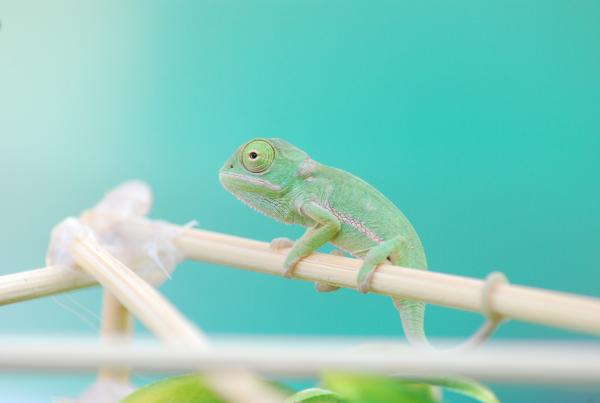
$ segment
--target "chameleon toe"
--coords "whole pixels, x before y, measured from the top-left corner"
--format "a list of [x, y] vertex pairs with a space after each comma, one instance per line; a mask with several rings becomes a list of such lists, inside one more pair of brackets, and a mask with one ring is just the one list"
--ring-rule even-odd
[[316, 284], [315, 282], [315, 287], [316, 291], [321, 292], [331, 292], [335, 291], [339, 289], [339, 287], [326, 283], [318, 282]]
[[269, 247], [276, 250], [283, 249], [293, 247], [294, 243], [291, 239], [284, 237], [277, 237], [279, 238], [274, 238], [270, 243]]
[[371, 288], [371, 275], [370, 275], [366, 278], [361, 280], [359, 277], [357, 284], [357, 289], [360, 293], [365, 294], [369, 293]]

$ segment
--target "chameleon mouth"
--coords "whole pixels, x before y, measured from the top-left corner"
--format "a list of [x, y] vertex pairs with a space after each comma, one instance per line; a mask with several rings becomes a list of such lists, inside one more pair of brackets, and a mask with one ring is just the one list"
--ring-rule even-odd
[[219, 176], [221, 182], [225, 187], [229, 188], [228, 184], [232, 182], [238, 182], [240, 181], [245, 183], [254, 185], [258, 186], [274, 191], [281, 191], [282, 187], [264, 179], [256, 178], [230, 172], [220, 172]]

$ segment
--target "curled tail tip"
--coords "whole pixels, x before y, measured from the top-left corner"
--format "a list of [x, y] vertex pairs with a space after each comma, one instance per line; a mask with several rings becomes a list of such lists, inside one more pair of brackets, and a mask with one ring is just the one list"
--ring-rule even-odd
[[[486, 323], [475, 336], [462, 345], [456, 348], [448, 350], [438, 350], [430, 343], [424, 332], [424, 303], [416, 301], [394, 299], [394, 303], [400, 314], [406, 338], [412, 346], [428, 351], [444, 352], [445, 351], [467, 351], [476, 347], [492, 333], [496, 327]], [[498, 399], [494, 393], [484, 385], [474, 380], [462, 378], [440, 378], [436, 379], [422, 379], [421, 382], [428, 383], [432, 385], [444, 387], [477, 400], [483, 403], [499, 403]]]

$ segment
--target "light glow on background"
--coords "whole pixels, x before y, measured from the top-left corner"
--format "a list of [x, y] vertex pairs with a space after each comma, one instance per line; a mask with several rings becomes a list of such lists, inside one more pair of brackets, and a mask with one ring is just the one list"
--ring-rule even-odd
[[[66, 216], [77, 214], [97, 201], [105, 191], [132, 177], [149, 182], [156, 195], [152, 216], [181, 224], [197, 218], [203, 228], [265, 240], [279, 236], [298, 237], [303, 230], [275, 223], [243, 206], [220, 187], [216, 171], [234, 150], [251, 137], [280, 136], [306, 150], [315, 160], [349, 170], [367, 180], [396, 202], [414, 224], [423, 239], [432, 269], [482, 278], [490, 271], [503, 270], [514, 283], [592, 295], [600, 295], [597, 247], [600, 224], [599, 198], [600, 96], [600, 4], [592, 1], [473, 3], [469, 2], [313, 1], [300, 2], [250, 1], [160, 3], [4, 1], [0, 2], [0, 153], [2, 274], [42, 266], [50, 229]], [[388, 299], [347, 291], [326, 295], [315, 293], [309, 284], [188, 261], [162, 289], [183, 313], [210, 333], [402, 336], [399, 319]], [[0, 308], [0, 328], [7, 333], [96, 334], [85, 322], [47, 298]], [[52, 395], [76, 395], [91, 378], [1, 377], [0, 389]], [[466, 337], [482, 321], [477, 316], [430, 306], [426, 321], [428, 333], [440, 337]], [[586, 338], [572, 333], [511, 321], [500, 329], [497, 338]], [[495, 388], [505, 402], [541, 397], [544, 390]], [[101, 302], [98, 289], [73, 293], [76, 299], [97, 313]], [[547, 400], [561, 401], [572, 392], [550, 391]], [[577, 399], [598, 397], [598, 391], [577, 393]]]

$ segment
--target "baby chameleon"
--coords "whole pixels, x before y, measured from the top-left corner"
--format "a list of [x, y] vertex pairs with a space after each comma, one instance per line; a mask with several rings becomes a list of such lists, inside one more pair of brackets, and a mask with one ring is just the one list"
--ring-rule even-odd
[[[414, 228], [400, 210], [378, 190], [359, 178], [345, 171], [320, 164], [313, 160], [302, 150], [280, 139], [261, 139], [253, 139], [239, 148], [220, 170], [220, 179], [224, 187], [243, 202], [262, 213], [284, 223], [299, 224], [307, 228], [303, 236], [294, 243], [285, 261], [285, 276], [292, 277], [294, 268], [299, 260], [315, 251], [328, 242], [357, 258], [364, 259], [358, 275], [357, 284], [360, 292], [368, 293], [373, 274], [379, 264], [388, 261], [394, 265], [425, 270], [427, 266], [426, 256], [420, 240]], [[411, 343], [424, 347], [430, 347], [424, 331], [424, 302], [404, 299], [392, 299], [401, 317], [406, 337]], [[479, 332], [465, 344], [470, 346], [478, 344], [492, 333], [498, 322], [489, 319]], [[272, 241], [273, 247], [291, 246], [292, 242], [279, 239]], [[337, 287], [326, 284], [317, 284], [317, 291], [334, 291]]]

